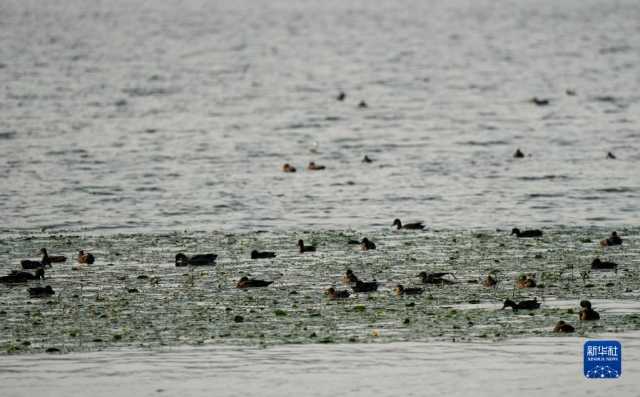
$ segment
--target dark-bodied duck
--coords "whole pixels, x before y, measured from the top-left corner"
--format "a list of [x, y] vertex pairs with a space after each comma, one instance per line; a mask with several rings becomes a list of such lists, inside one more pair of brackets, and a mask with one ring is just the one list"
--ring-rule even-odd
[[276, 254], [273, 252], [253, 250], [251, 253], [251, 259], [258, 259], [275, 258]]
[[421, 288], [405, 288], [402, 284], [398, 284], [395, 289], [395, 291], [396, 295], [400, 296], [405, 295], [419, 295], [423, 293], [425, 289]]
[[607, 151], [607, 159], [615, 159], [617, 158], [613, 153], [609, 151], [608, 153]]
[[592, 261], [591, 265], [591, 269], [594, 270], [617, 270], [618, 264], [614, 263], [615, 262], [602, 261], [598, 258], [596, 258]]
[[341, 91], [336, 98], [336, 100], [340, 101], [344, 101], [346, 98], [346, 93], [342, 91]]
[[600, 317], [599, 313], [592, 309], [591, 302], [587, 300], [583, 300], [579, 303], [582, 308], [579, 313], [579, 319], [582, 321], [595, 321], [600, 319]]
[[245, 276], [243, 276], [237, 283], [236, 288], [243, 289], [249, 288], [266, 287], [273, 283], [273, 281], [268, 281], [256, 279], [251, 279]]
[[214, 265], [217, 255], [213, 254], [202, 254], [196, 255], [189, 257], [182, 253], [178, 253], [175, 257], [175, 266], [179, 267], [188, 266], [203, 266]]
[[348, 285], [355, 283], [360, 280], [358, 278], [351, 269], [347, 269], [346, 273], [345, 274], [342, 279], [343, 283], [347, 284]]
[[482, 281], [482, 285], [486, 287], [494, 287], [497, 285], [498, 281], [496, 276], [492, 274], [490, 274]]
[[296, 172], [296, 168], [288, 163], [285, 163], [282, 167], [282, 171], [288, 173], [294, 173]]
[[509, 299], [506, 299], [502, 309], [504, 309], [508, 307], [512, 308], [514, 312], [520, 310], [534, 310], [539, 308], [541, 303], [537, 302], [537, 297], [532, 300], [527, 300], [517, 303]]
[[361, 100], [358, 105], [358, 108], [362, 109], [367, 108], [368, 108], [368, 104], [363, 100]]
[[511, 234], [512, 235], [516, 234], [515, 235], [519, 238], [525, 238], [540, 237], [544, 234], [543, 233], [542, 231], [537, 229], [531, 230], [527, 230], [521, 231], [517, 228], [513, 228]]
[[441, 285], [448, 284], [454, 284], [455, 282], [448, 279], [444, 278], [446, 275], [450, 275], [455, 278], [455, 275], [449, 272], [444, 272], [428, 273], [423, 271], [418, 274], [418, 277], [422, 279], [422, 283], [427, 284], [437, 284]]
[[353, 288], [352, 286], [354, 292], [370, 292], [377, 291], [378, 285], [377, 281], [375, 280], [374, 280], [370, 282], [363, 282], [359, 280], [357, 280], [353, 286]]
[[348, 290], [336, 290], [336, 289], [332, 287], [325, 290], [325, 294], [332, 300], [340, 299], [344, 299], [348, 298], [351, 294]]
[[34, 298], [38, 298], [47, 297], [55, 294], [55, 293], [51, 286], [47, 285], [46, 287], [39, 287], [29, 288], [29, 293], [30, 297]]
[[372, 163], [373, 161], [372, 159], [367, 156], [369, 155], [364, 155], [363, 159], [362, 160], [363, 163]]
[[516, 287], [521, 289], [526, 288], [535, 288], [537, 284], [533, 276], [525, 275], [520, 275], [516, 280]]
[[402, 224], [401, 220], [397, 218], [393, 221], [392, 227], [396, 226], [398, 230], [401, 229], [417, 230], [421, 230], [425, 227], [423, 223], [424, 222], [419, 222], [406, 224]]
[[538, 106], [545, 106], [549, 105], [550, 102], [549, 99], [543, 99], [536, 97], [534, 97], [529, 101]]
[[525, 156], [523, 152], [518, 148], [514, 154], [513, 157], [516, 158], [524, 158]]
[[309, 162], [307, 169], [313, 171], [321, 170], [325, 170], [327, 168], [323, 165], [318, 165], [314, 162], [313, 161]]
[[362, 250], [365, 251], [370, 250], [374, 250], [376, 249], [376, 245], [365, 237], [366, 238], [363, 238], [360, 244]]
[[575, 332], [575, 328], [569, 324], [568, 324], [561, 320], [556, 324], [553, 330], [553, 332], [560, 333], [571, 333]]
[[299, 248], [299, 252], [301, 253], [310, 252], [314, 252], [316, 251], [316, 247], [314, 246], [305, 246], [304, 241], [301, 239], [299, 239], [297, 244]]
[[620, 245], [622, 244], [622, 240], [618, 235], [616, 231], [613, 231], [610, 236], [606, 239], [602, 240], [600, 243], [603, 247], [608, 246], [613, 246]]
[[41, 261], [26, 260], [22, 260], [21, 263], [22, 269], [35, 269], [43, 267], [50, 267], [52, 262], [50, 257], [49, 257], [46, 249], [42, 248], [39, 252], [43, 255]]
[[80, 250], [79, 253], [77, 260], [79, 264], [93, 264], [95, 261], [95, 257], [90, 253], [86, 253], [82, 250]]
[[27, 272], [20, 271], [14, 270], [8, 275], [0, 277], [0, 283], [8, 284], [12, 284], [25, 283], [29, 281], [37, 280], [42, 279], [43, 281], [45, 277], [44, 275], [45, 273], [43, 268], [38, 268], [34, 274]]

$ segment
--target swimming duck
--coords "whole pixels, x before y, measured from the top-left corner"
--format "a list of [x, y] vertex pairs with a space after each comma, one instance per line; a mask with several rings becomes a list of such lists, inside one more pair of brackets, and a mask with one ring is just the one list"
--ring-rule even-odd
[[359, 280], [358, 279], [353, 287], [353, 291], [356, 292], [370, 292], [377, 291], [378, 285], [377, 281], [374, 280], [370, 282], [363, 282]]
[[274, 252], [270, 252], [266, 251], [261, 252], [257, 250], [253, 250], [251, 253], [251, 259], [258, 259], [273, 258], [277, 256]]
[[525, 156], [523, 152], [518, 148], [514, 154], [513, 157], [516, 158], [524, 158]]
[[41, 267], [36, 270], [35, 275], [29, 272], [25, 272], [14, 270], [8, 275], [0, 277], [0, 283], [10, 284], [25, 283], [29, 281], [42, 279], [43, 281], [45, 277], [44, 268]]
[[607, 152], [607, 158], [610, 159], [616, 159], [616, 156], [611, 152]]
[[363, 100], [361, 100], [358, 105], [358, 108], [362, 109], [364, 108], [368, 108], [368, 104]]
[[596, 270], [608, 270], [612, 269], [617, 270], [618, 264], [614, 263], [615, 262], [602, 261], [598, 258], [596, 258], [592, 261], [591, 265], [591, 269]]
[[292, 166], [288, 163], [286, 163], [282, 166], [282, 170], [283, 172], [292, 173], [296, 172], [296, 168]]
[[581, 300], [580, 305], [582, 308], [580, 312], [579, 313], [579, 319], [582, 321], [593, 321], [601, 319], [599, 313], [592, 309], [590, 301], [586, 300]]
[[536, 97], [535, 97], [531, 99], [531, 102], [538, 106], [544, 106], [549, 105], [550, 101], [547, 99], [543, 99]]
[[375, 250], [376, 249], [376, 245], [365, 237], [366, 238], [363, 238], [360, 244], [363, 251], [371, 250]]
[[341, 91], [336, 98], [339, 101], [344, 101], [346, 98], [346, 93], [345, 93], [342, 91]]
[[613, 231], [610, 236], [606, 239], [601, 241], [600, 243], [603, 247], [606, 246], [613, 246], [620, 245], [622, 244], [622, 240], [618, 235], [616, 231]]
[[540, 237], [544, 234], [542, 231], [537, 229], [531, 230], [526, 230], [521, 232], [518, 228], [513, 228], [511, 234], [512, 235], [516, 234], [515, 235], [519, 238], [523, 238]]
[[336, 289], [332, 287], [325, 290], [325, 294], [328, 295], [329, 299], [334, 300], [339, 299], [343, 299], [347, 298], [351, 295], [349, 291], [345, 290], [336, 290]]
[[310, 252], [314, 252], [316, 251], [316, 247], [314, 246], [306, 246], [304, 245], [304, 241], [301, 239], [300, 239], [297, 244], [299, 248], [299, 252], [301, 253]]
[[534, 278], [526, 275], [522, 275], [517, 278], [516, 283], [516, 287], [521, 289], [524, 288], [535, 288], [536, 286], [536, 282]]
[[560, 333], [573, 333], [575, 330], [575, 328], [569, 324], [568, 324], [563, 321], [558, 321], [558, 322], [555, 326], [553, 332]]
[[82, 250], [80, 250], [79, 253], [77, 260], [79, 264], [93, 264], [95, 261], [95, 257], [90, 253], [86, 253]]
[[396, 226], [398, 230], [401, 229], [419, 230], [424, 229], [424, 227], [423, 222], [419, 222], [406, 224], [403, 225], [400, 220], [400, 219], [396, 218], [393, 222], [392, 227]]
[[256, 279], [249, 279], [248, 277], [244, 276], [237, 282], [236, 288], [242, 289], [260, 287], [266, 287], [273, 283], [273, 281], [268, 281]]
[[47, 297], [55, 294], [55, 293], [51, 286], [47, 285], [46, 287], [39, 287], [29, 288], [28, 292], [29, 290], [30, 297], [34, 298], [38, 298]]
[[347, 269], [346, 273], [345, 274], [342, 279], [343, 283], [348, 284], [357, 283], [355, 282], [359, 281], [358, 277], [355, 275], [351, 269]]
[[365, 154], [362, 160], [363, 163], [371, 163], [374, 161], [371, 159], [366, 155]]
[[517, 303], [509, 299], [506, 299], [502, 309], [509, 307], [511, 307], [515, 313], [517, 310], [534, 310], [539, 308], [541, 303], [537, 302], [537, 297], [532, 300], [527, 300]]
[[497, 285], [498, 281], [496, 276], [491, 274], [490, 274], [482, 281], [483, 286], [488, 287], [494, 287]]
[[178, 253], [175, 257], [175, 266], [180, 267], [191, 265], [192, 266], [203, 266], [214, 265], [217, 255], [213, 254], [202, 254], [196, 255], [189, 257], [182, 253]]
[[312, 161], [310, 162], [309, 163], [307, 169], [310, 170], [325, 170], [326, 168], [325, 166], [321, 165], [314, 164], [316, 163]]
[[404, 288], [403, 284], [398, 284], [395, 289], [395, 291], [396, 295], [400, 296], [405, 295], [419, 295], [423, 293], [425, 289], [421, 288]]
[[427, 273], [423, 271], [418, 274], [424, 284], [438, 284], [442, 285], [447, 284], [453, 284], [456, 282], [443, 278], [445, 275], [450, 275], [455, 278], [455, 275], [449, 272]]

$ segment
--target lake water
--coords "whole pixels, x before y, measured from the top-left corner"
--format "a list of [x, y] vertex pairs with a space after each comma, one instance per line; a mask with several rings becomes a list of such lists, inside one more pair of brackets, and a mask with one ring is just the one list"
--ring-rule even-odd
[[[623, 340], [627, 351], [621, 382], [609, 382], [607, 391], [630, 397], [637, 389], [640, 274], [640, 73], [640, 2], [635, 0], [433, 1], [194, 0], [151, 2], [136, 0], [0, 1], [0, 274], [5, 274], [42, 248], [71, 257], [81, 248], [96, 254], [95, 266], [74, 271], [71, 264], [54, 264], [46, 278], [57, 294], [48, 300], [29, 299], [25, 286], [0, 287], [0, 378], [8, 395], [81, 395], [94, 385], [96, 395], [120, 394], [125, 384], [140, 395], [232, 395], [333, 394], [422, 395], [428, 389], [446, 394], [533, 395], [601, 394], [605, 387], [582, 379], [580, 349], [585, 338], [610, 337]], [[382, 283], [379, 293], [355, 295], [344, 302], [327, 301], [322, 289], [336, 285], [347, 268]], [[457, 285], [429, 288], [420, 298], [398, 298], [392, 292], [396, 284], [416, 285], [419, 271], [452, 271]], [[180, 253], [216, 252], [220, 261], [215, 268], [175, 269], [173, 255]], [[500, 309], [505, 298], [535, 298], [543, 304], [535, 314]], [[240, 292], [233, 287], [242, 274], [276, 281], [270, 288]], [[580, 324], [576, 315], [580, 299], [591, 299], [603, 320]], [[425, 232], [396, 232], [389, 227], [395, 217], [426, 222]], [[524, 242], [508, 235], [512, 227], [542, 227], [545, 237]], [[619, 272], [588, 272], [595, 256], [620, 263]], [[577, 326], [577, 336], [557, 338], [550, 331], [560, 318]], [[514, 290], [515, 277], [533, 272], [541, 287], [529, 290]], [[601, 248], [598, 241], [617, 229], [626, 241], [622, 247]], [[368, 235], [379, 248], [363, 253], [346, 241]], [[277, 259], [255, 262], [247, 256], [253, 248], [276, 250]], [[319, 246], [316, 254], [298, 255], [294, 243], [300, 238]], [[487, 289], [476, 283], [492, 271], [499, 275], [498, 288]], [[310, 160], [327, 167], [324, 171], [305, 170]], [[295, 174], [280, 171], [286, 161], [299, 169]], [[542, 107], [530, 101], [535, 97], [550, 101]], [[64, 354], [43, 355], [51, 347]], [[527, 156], [512, 158], [517, 147]], [[458, 387], [463, 376], [471, 388]]]

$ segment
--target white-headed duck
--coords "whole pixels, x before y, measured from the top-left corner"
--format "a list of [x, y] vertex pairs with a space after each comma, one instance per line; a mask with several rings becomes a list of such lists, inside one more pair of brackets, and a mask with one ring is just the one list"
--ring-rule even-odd
[[214, 265], [217, 255], [213, 254], [202, 254], [196, 255], [189, 257], [182, 253], [178, 253], [175, 257], [175, 266], [180, 267], [191, 265], [192, 266], [203, 266]]
[[299, 239], [297, 244], [299, 248], [299, 253], [311, 252], [315, 252], [316, 251], [316, 247], [314, 246], [305, 246], [304, 241], [301, 239]]
[[93, 264], [95, 261], [95, 257], [90, 253], [86, 253], [82, 250], [80, 250], [79, 253], [77, 260], [79, 264]]
[[285, 163], [282, 167], [282, 171], [288, 173], [294, 173], [296, 172], [296, 168], [288, 163]]
[[266, 287], [273, 283], [273, 281], [268, 281], [256, 279], [249, 279], [248, 277], [244, 276], [237, 282], [236, 288], [243, 289], [249, 288]]
[[599, 313], [592, 309], [592, 307], [590, 301], [586, 300], [582, 300], [580, 303], [581, 308], [582, 308], [579, 313], [579, 319], [582, 321], [595, 321], [600, 319], [600, 317]]
[[527, 230], [521, 231], [517, 228], [513, 228], [511, 234], [512, 235], [516, 234], [515, 235], [519, 238], [527, 238], [538, 237], [542, 237], [543, 233], [542, 231], [537, 229], [531, 230]]
[[401, 229], [417, 230], [421, 230], [425, 227], [423, 223], [424, 222], [420, 222], [404, 224], [403, 225], [399, 218], [395, 218], [391, 227], [396, 226], [398, 230]]

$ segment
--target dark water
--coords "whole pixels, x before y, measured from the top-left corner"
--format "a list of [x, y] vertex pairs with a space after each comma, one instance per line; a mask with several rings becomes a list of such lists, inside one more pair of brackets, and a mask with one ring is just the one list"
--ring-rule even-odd
[[[394, 217], [422, 219], [432, 226], [464, 229], [527, 225], [635, 225], [639, 222], [640, 180], [638, 176], [640, 95], [638, 68], [640, 41], [640, 4], [636, 1], [290, 1], [166, 1], [159, 4], [140, 1], [79, 1], [49, 2], [4, 0], [0, 5], [0, 108], [0, 229], [5, 233], [22, 230], [105, 232], [121, 231], [304, 229], [386, 228]], [[311, 160], [328, 166], [322, 173], [301, 170]], [[286, 161], [299, 167], [298, 174], [283, 174], [279, 168]], [[536, 106], [528, 100], [535, 96], [551, 100], [549, 106]], [[518, 146], [529, 156], [518, 161], [510, 157]], [[344, 103], [334, 100], [340, 89], [348, 93]], [[376, 161], [370, 165], [359, 162], [365, 153]], [[367, 100], [368, 109], [357, 109], [359, 100]], [[606, 160], [607, 151], [615, 152], [617, 160]]]

